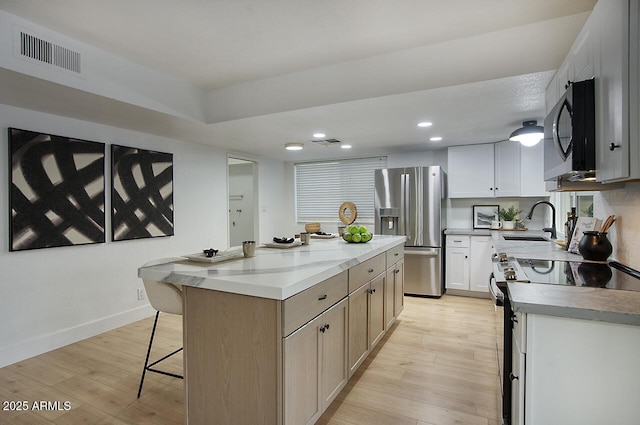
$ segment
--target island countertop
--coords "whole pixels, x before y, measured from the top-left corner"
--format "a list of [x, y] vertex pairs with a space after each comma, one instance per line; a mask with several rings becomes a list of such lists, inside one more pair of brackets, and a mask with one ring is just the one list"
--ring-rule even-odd
[[383, 253], [396, 246], [404, 244], [405, 236], [389, 236], [375, 235], [373, 239], [367, 243], [347, 243], [340, 238], [328, 239], [312, 239], [311, 244], [284, 249], [259, 247], [252, 258], [238, 258], [214, 264], [187, 260], [143, 267], [138, 270], [138, 277], [176, 284], [252, 296], [281, 300], [288, 298], [379, 254]]

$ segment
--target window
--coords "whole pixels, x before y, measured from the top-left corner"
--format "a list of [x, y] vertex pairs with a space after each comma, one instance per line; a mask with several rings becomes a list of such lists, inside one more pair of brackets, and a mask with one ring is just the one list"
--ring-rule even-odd
[[298, 222], [338, 222], [338, 211], [341, 204], [346, 201], [352, 201], [357, 206], [357, 222], [362, 223], [374, 223], [374, 169], [386, 168], [386, 157], [354, 159], [303, 163], [295, 164], [296, 217]]

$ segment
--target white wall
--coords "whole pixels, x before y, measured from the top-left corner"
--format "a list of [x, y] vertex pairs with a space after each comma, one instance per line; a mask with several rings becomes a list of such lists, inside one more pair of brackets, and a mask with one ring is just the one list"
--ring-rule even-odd
[[610, 230], [608, 236], [612, 243], [614, 250], [611, 257], [633, 268], [640, 270], [640, 182], [626, 183], [624, 189], [602, 191], [594, 195], [594, 216], [603, 220], [611, 214], [616, 214], [617, 220]]
[[[110, 190], [108, 145], [105, 171], [107, 198], [106, 243], [73, 247], [62, 247], [9, 253], [8, 218], [8, 172], [0, 172], [0, 210], [4, 219], [0, 229], [0, 367], [148, 316], [153, 313], [146, 300], [138, 301], [136, 295], [143, 282], [137, 277], [137, 268], [151, 259], [194, 253], [208, 247], [228, 248], [227, 219], [227, 153], [218, 149], [13, 107], [0, 104], [0, 140], [4, 149], [0, 149], [0, 161], [5, 171], [8, 163], [7, 126], [96, 141], [174, 153], [174, 213], [175, 236], [131, 241], [110, 242]], [[260, 216], [262, 232], [270, 235], [277, 226], [277, 218], [283, 216], [283, 206], [271, 201], [282, 190], [284, 174], [281, 161], [259, 161], [261, 195], [265, 209]]]

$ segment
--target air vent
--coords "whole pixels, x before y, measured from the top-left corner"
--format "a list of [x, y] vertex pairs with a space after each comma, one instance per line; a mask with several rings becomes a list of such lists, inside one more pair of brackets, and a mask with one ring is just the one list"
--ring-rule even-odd
[[331, 139], [315, 140], [311, 140], [311, 142], [325, 146], [339, 146], [341, 143], [341, 141], [337, 139]]
[[20, 30], [19, 37], [19, 53], [21, 57], [26, 58], [57, 67], [74, 73], [81, 74], [81, 54], [75, 51], [27, 33]]

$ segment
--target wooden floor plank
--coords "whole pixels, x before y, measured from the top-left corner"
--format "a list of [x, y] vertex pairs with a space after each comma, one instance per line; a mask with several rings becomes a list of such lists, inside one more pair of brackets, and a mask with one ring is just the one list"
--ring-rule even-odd
[[[406, 297], [403, 313], [333, 403], [318, 421], [318, 425], [447, 425], [451, 424], [498, 425], [496, 406], [495, 328], [493, 306], [489, 300], [444, 295], [441, 299]], [[28, 425], [182, 425], [184, 421], [184, 381], [148, 372], [141, 399], [136, 398], [140, 375], [154, 318], [148, 318], [100, 335], [0, 369], [0, 399], [5, 400], [57, 400], [70, 402], [72, 409], [46, 412], [0, 411], [0, 424]], [[180, 316], [161, 314], [151, 359], [158, 358], [182, 345], [182, 325]], [[182, 373], [182, 354], [162, 363], [162, 368]]]

